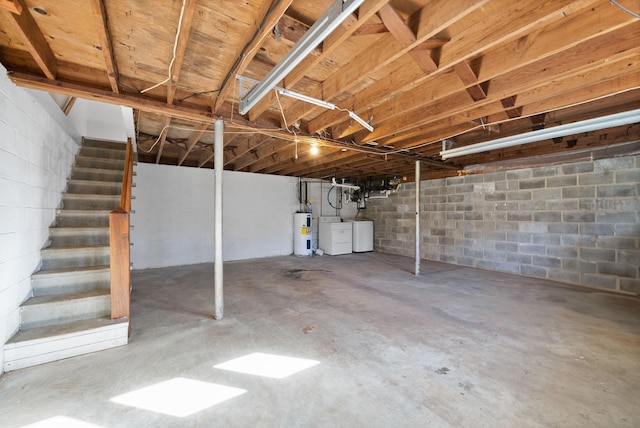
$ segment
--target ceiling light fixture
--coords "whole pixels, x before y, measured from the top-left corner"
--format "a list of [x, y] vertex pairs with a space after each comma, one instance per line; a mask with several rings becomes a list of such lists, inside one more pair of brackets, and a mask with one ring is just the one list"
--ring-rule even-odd
[[244, 115], [252, 108], [272, 89], [281, 81], [333, 31], [365, 1], [363, 0], [336, 0], [320, 18], [315, 22], [298, 42], [294, 45], [280, 62], [268, 73], [266, 77], [245, 96], [241, 98], [239, 109], [240, 114]]
[[349, 111], [349, 116], [356, 121], [366, 129], [370, 132], [373, 132], [374, 128], [368, 123], [367, 122], [352, 111]]
[[[355, 120], [371, 132], [375, 129], [354, 112], [346, 109], [341, 108], [332, 103], [305, 95], [288, 89], [277, 86], [274, 86], [274, 90], [279, 94], [331, 110], [336, 109], [347, 112], [349, 116]], [[237, 74], [236, 77], [240, 82], [240, 96], [242, 97], [251, 92], [255, 87], [261, 83], [261, 82], [255, 79]]]
[[548, 128], [480, 143], [441, 151], [440, 156], [445, 160], [456, 157], [472, 154], [524, 144], [591, 131], [640, 122], [640, 109], [629, 111], [557, 126], [552, 128]]
[[317, 155], [319, 153], [319, 149], [317, 143], [313, 143], [311, 144], [310, 153], [312, 155]]
[[337, 107], [334, 104], [318, 99], [296, 92], [283, 88], [276, 88], [279, 94], [287, 96], [298, 100], [316, 105], [320, 107], [323, 107], [330, 110], [333, 110]]

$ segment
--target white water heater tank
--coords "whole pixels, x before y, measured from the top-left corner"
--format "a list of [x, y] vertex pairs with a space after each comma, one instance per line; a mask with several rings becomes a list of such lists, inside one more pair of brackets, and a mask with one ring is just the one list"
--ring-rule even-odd
[[299, 256], [311, 256], [313, 251], [311, 243], [312, 237], [312, 217], [310, 213], [294, 213], [294, 255]]

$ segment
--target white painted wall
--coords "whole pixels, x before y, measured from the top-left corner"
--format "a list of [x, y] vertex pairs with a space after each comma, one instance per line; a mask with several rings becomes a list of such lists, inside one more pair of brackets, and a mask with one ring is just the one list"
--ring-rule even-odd
[[19, 324], [18, 306], [31, 294], [31, 274], [38, 269], [41, 262], [40, 251], [48, 238], [48, 228], [52, 223], [78, 148], [79, 134], [48, 94], [34, 95], [37, 91], [29, 91], [15, 86], [6, 76], [6, 70], [0, 64], [0, 371], [3, 366], [3, 345], [17, 331]]
[[[133, 191], [135, 198], [132, 202], [132, 208], [135, 212], [131, 217], [132, 229], [132, 260], [134, 269], [140, 269], [201, 263], [213, 261], [213, 196], [214, 170], [139, 163], [136, 167], [135, 187]], [[291, 254], [293, 250], [293, 214], [297, 209], [297, 179], [293, 178], [225, 171], [223, 175], [223, 259], [227, 261]]]

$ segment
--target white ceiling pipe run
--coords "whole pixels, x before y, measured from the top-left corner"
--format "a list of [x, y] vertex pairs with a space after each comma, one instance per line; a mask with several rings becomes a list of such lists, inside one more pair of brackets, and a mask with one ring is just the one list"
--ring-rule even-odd
[[640, 109], [600, 117], [583, 121], [561, 125], [551, 128], [534, 131], [518, 135], [506, 137], [481, 143], [441, 151], [440, 154], [443, 160], [466, 155], [472, 154], [524, 144], [586, 132], [640, 122]]
[[267, 75], [259, 84], [252, 88], [250, 92], [240, 100], [239, 112], [244, 115], [252, 108], [271, 90], [281, 81], [330, 34], [365, 1], [363, 0], [336, 0], [320, 18], [314, 23], [304, 35], [289, 51], [285, 56]]

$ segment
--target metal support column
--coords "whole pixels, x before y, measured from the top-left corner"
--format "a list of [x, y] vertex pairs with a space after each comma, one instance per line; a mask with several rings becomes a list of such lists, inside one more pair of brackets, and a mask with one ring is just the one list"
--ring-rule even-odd
[[219, 320], [223, 318], [224, 307], [223, 298], [223, 283], [222, 224], [222, 199], [223, 154], [223, 134], [224, 120], [216, 120], [215, 125], [214, 148], [214, 319]]
[[415, 212], [416, 216], [415, 221], [416, 221], [415, 234], [415, 275], [419, 275], [420, 271], [420, 242], [421, 238], [420, 233], [420, 162], [418, 159], [415, 163]]

